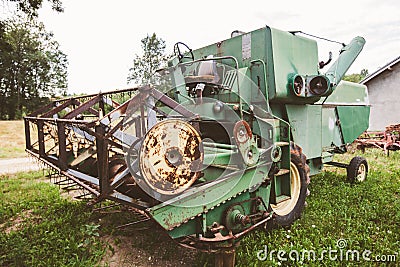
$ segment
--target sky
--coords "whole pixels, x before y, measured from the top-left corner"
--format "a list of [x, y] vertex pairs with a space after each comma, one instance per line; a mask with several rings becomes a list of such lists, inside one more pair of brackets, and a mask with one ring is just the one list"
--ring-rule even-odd
[[[256, 0], [250, 1], [222, 1], [212, 0], [190, 1], [157, 1], [151, 0], [141, 1], [119, 0], [110, 1], [98, 0], [62, 0], [65, 11], [61, 13], [53, 12], [49, 5], [45, 4], [39, 13], [39, 19], [45, 24], [47, 31], [52, 31], [63, 52], [67, 54], [69, 62], [69, 93], [92, 93], [110, 91], [116, 89], [128, 88], [126, 79], [136, 53], [141, 54], [140, 40], [153, 32], [166, 41], [166, 52], [170, 55], [174, 43], [182, 41], [194, 49], [229, 38], [232, 31], [237, 30], [247, 32], [267, 26], [288, 31], [298, 30], [348, 44], [353, 37], [362, 35], [366, 40], [366, 45], [348, 73], [358, 73], [363, 69], [368, 69], [370, 74], [400, 55], [400, 0], [354, 0], [318, 1], [314, 0], [292, 1], [281, 0], [277, 1]], [[318, 41], [320, 60], [327, 60], [329, 51], [333, 51], [334, 60], [342, 46], [323, 41]]]

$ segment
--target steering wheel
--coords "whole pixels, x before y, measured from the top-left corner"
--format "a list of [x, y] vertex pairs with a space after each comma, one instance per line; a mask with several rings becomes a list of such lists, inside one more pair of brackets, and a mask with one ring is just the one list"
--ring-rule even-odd
[[[181, 42], [176, 42], [174, 46], [174, 54], [178, 56], [179, 62], [180, 62], [185, 58], [192, 59], [190, 60], [194, 61], [194, 55], [192, 51], [185, 43]], [[182, 47], [183, 45], [190, 54], [190, 56], [186, 56], [184, 52], [183, 54], [181, 51], [181, 45]]]

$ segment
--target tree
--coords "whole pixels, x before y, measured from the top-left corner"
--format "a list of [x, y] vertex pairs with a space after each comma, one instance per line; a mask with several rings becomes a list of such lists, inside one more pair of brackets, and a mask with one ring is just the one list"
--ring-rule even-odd
[[129, 73], [127, 78], [127, 82], [129, 83], [133, 82], [137, 84], [142, 84], [147, 82], [157, 69], [161, 68], [166, 62], [168, 58], [165, 54], [165, 41], [162, 39], [157, 37], [154, 32], [151, 36], [149, 35], [141, 40], [141, 46], [144, 53], [140, 56], [136, 53], [133, 63], [133, 67], [129, 69]]
[[[16, 6], [17, 10], [22, 12], [28, 16], [29, 18], [33, 18], [37, 17], [38, 13], [37, 14], [38, 9], [42, 6], [43, 2], [43, 0], [0, 0], [0, 6], [5, 4], [6, 3], [12, 3], [16, 4]], [[0, 51], [7, 51], [8, 46], [5, 40], [3, 40], [5, 24], [5, 21], [1, 20], [0, 21]], [[63, 12], [64, 10], [62, 6], [62, 2], [59, 0], [46, 0], [52, 4], [52, 9], [56, 11], [57, 12]]]
[[365, 78], [368, 74], [368, 70], [363, 68], [359, 74], [354, 74], [344, 75], [346, 76], [342, 79], [344, 80], [352, 82], [358, 83]]
[[65, 95], [67, 86], [67, 67], [68, 63], [66, 55], [59, 48], [59, 44], [54, 40], [52, 34], [45, 31], [43, 24], [39, 23], [32, 19], [24, 18], [19, 16], [5, 22], [1, 38], [7, 50], [1, 50], [0, 57], [0, 119], [14, 119], [19, 118], [49, 101], [49, 97], [54, 97], [58, 95]]
[[[32, 17], [36, 17], [38, 9], [41, 8], [42, 4], [43, 4], [43, 0], [2, 0], [1, 3], [8, 2], [15, 3], [18, 10], [19, 10], [28, 15]], [[63, 12], [64, 10], [62, 6], [62, 2], [59, 0], [46, 0], [51, 3], [52, 7], [52, 9], [56, 11], [57, 12]]]

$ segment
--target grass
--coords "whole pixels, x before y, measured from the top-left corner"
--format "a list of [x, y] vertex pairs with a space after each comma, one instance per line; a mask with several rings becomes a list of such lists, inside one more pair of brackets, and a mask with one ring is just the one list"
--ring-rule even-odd
[[43, 174], [39, 172], [34, 172], [0, 177], [0, 266], [95, 266], [105, 252], [104, 248], [98, 238], [98, 225], [91, 223], [91, 213], [83, 202], [73, 202], [61, 197], [58, 188], [48, 183], [39, 182]]
[[[180, 247], [167, 238], [156, 226], [145, 223], [123, 229], [115, 229], [116, 226], [138, 219], [131, 213], [125, 212], [121, 207], [100, 212], [91, 212], [83, 202], [71, 201], [61, 197], [58, 188], [43, 181], [42, 174], [38, 172], [0, 177], [0, 266], [108, 266], [110, 261], [116, 257], [120, 258], [118, 266], [145, 266], [152, 264], [159, 266], [175, 266], [180, 265], [213, 266], [213, 256], [193, 252]], [[323, 250], [340, 250], [337, 245], [339, 239], [344, 245], [342, 252], [371, 250], [369, 257], [396, 255], [396, 262], [386, 262], [385, 266], [397, 266], [400, 260], [400, 232], [399, 228], [400, 216], [400, 151], [391, 153], [388, 158], [381, 150], [368, 149], [362, 156], [366, 157], [370, 166], [368, 180], [361, 184], [351, 185], [346, 181], [345, 170], [328, 166], [323, 173], [313, 177], [310, 186], [311, 194], [307, 199], [308, 205], [305, 209], [301, 218], [289, 229], [280, 228], [270, 231], [258, 230], [245, 237], [241, 242], [236, 255], [236, 266], [372, 266], [383, 265], [376, 262], [360, 261], [341, 259], [331, 260], [327, 254], [321, 260], [296, 259], [296, 254], [290, 252], [315, 251], [318, 259]], [[336, 160], [342, 162], [349, 162], [353, 154], [339, 155]], [[286, 260], [280, 260], [277, 254], [279, 250], [285, 252]], [[266, 247], [268, 252], [265, 260], [258, 259], [256, 255], [263, 256]], [[272, 257], [268, 254], [273, 250]], [[121, 249], [125, 252], [122, 256]]]
[[156, 225], [148, 224], [140, 224], [136, 226], [119, 229], [115, 227], [140, 219], [136, 215], [122, 206], [95, 212], [82, 201], [73, 201], [60, 195], [58, 187], [46, 182], [42, 172], [32, 172], [0, 176], [0, 267], [15, 266], [110, 266], [110, 262], [114, 262], [115, 266], [146, 266], [150, 264], [161, 266], [191, 266], [196, 258], [196, 253], [181, 247], [175, 243], [162, 231]]
[[22, 157], [26, 156], [25, 149], [24, 123], [21, 119], [17, 121], [0, 121], [0, 135], [2, 139], [2, 143], [0, 147], [0, 159], [9, 158], [15, 158]]
[[[237, 253], [237, 266], [243, 266], [365, 266], [376, 266], [377, 262], [367, 261], [362, 258], [361, 253], [366, 250], [370, 250], [371, 254], [367, 257], [373, 259], [380, 256], [388, 258], [393, 254], [396, 258], [396, 262], [386, 262], [387, 265], [396, 266], [400, 261], [400, 232], [399, 228], [400, 216], [400, 153], [396, 152], [387, 157], [379, 150], [367, 150], [363, 156], [368, 160], [370, 167], [368, 180], [361, 184], [353, 185], [346, 182], [345, 169], [328, 168], [322, 173], [312, 178], [310, 186], [311, 194], [307, 199], [308, 205], [304, 211], [301, 219], [295, 222], [291, 229], [279, 229], [269, 232], [257, 231], [243, 239]], [[345, 245], [342, 250], [346, 256], [347, 250], [356, 250], [360, 252], [359, 262], [349, 254], [348, 258], [338, 256], [336, 261], [333, 253], [331, 258], [327, 255], [321, 256], [322, 250], [340, 250], [339, 245]], [[309, 251], [316, 251], [317, 258], [322, 257], [323, 261], [310, 259], [310, 261], [305, 253], [305, 260], [301, 260], [301, 253], [298, 259], [296, 252]], [[267, 258], [263, 262], [257, 258], [257, 252], [267, 248]], [[336, 161], [349, 162], [353, 155], [347, 154], [336, 157]], [[278, 258], [277, 252], [270, 254], [272, 250], [285, 252], [286, 257]], [[292, 253], [290, 258], [288, 253]]]

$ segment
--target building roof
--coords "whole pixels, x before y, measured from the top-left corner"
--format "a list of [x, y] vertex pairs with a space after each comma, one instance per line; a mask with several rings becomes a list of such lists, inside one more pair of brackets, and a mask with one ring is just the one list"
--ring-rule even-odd
[[391, 67], [399, 62], [400, 62], [400, 56], [398, 57], [387, 64], [383, 67], [374, 72], [366, 77], [359, 83], [364, 84], [373, 79], [380, 74], [386, 70], [391, 68]]

